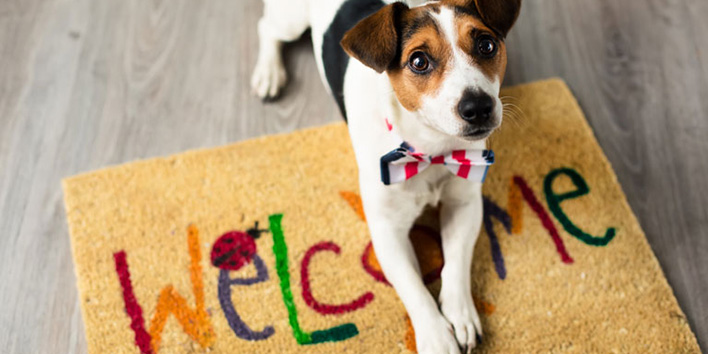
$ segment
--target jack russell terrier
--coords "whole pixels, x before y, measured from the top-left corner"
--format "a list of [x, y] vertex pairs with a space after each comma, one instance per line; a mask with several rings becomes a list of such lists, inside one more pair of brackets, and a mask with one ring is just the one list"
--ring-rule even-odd
[[[310, 27], [318, 67], [324, 82], [335, 98], [348, 126], [359, 169], [360, 189], [374, 248], [383, 272], [396, 291], [408, 313], [415, 331], [417, 350], [421, 353], [467, 353], [481, 341], [482, 327], [471, 294], [471, 267], [474, 248], [483, 219], [481, 184], [494, 155], [485, 150], [486, 139], [502, 122], [503, 109], [499, 94], [506, 67], [505, 37], [518, 16], [522, 0], [456, 0], [395, 2], [376, 0], [265, 0], [264, 14], [258, 25], [260, 44], [256, 67], [251, 82], [254, 92], [263, 99], [276, 97], [286, 80], [281, 51], [282, 43], [295, 40]], [[444, 267], [441, 274], [442, 286], [437, 303], [424, 285], [416, 256], [408, 235], [415, 220], [428, 204], [440, 206]]]

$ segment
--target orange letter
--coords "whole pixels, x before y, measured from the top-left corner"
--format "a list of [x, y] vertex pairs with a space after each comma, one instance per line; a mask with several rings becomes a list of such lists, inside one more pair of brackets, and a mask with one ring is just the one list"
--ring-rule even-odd
[[215, 341], [215, 334], [212, 328], [209, 317], [205, 309], [204, 285], [203, 284], [201, 264], [201, 255], [199, 247], [199, 238], [198, 229], [191, 224], [188, 228], [188, 243], [190, 259], [190, 275], [196, 306], [195, 311], [189, 308], [185, 299], [175, 291], [172, 285], [165, 286], [160, 293], [156, 311], [152, 319], [149, 332], [151, 337], [151, 345], [154, 352], [158, 352], [161, 340], [161, 335], [169, 314], [174, 314], [186, 333], [200, 345], [204, 348], [210, 346]]

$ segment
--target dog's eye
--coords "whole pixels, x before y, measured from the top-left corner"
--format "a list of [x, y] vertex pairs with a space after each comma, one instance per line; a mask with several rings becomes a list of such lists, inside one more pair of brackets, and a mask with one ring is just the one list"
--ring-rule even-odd
[[430, 62], [426, 54], [422, 52], [418, 51], [419, 52], [415, 52], [410, 56], [408, 64], [412, 71], [419, 74], [423, 74], [427, 72], [431, 68]]
[[497, 48], [496, 44], [493, 38], [487, 35], [482, 35], [477, 40], [477, 49], [481, 55], [488, 58], [493, 56], [496, 54]]

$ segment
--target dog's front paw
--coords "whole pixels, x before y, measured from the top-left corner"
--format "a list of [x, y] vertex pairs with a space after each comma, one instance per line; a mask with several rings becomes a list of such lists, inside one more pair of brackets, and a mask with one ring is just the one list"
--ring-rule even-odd
[[253, 93], [262, 99], [271, 99], [277, 97], [281, 89], [285, 84], [287, 80], [287, 76], [279, 51], [275, 50], [275, 54], [270, 50], [260, 54], [251, 79], [251, 86]]
[[457, 294], [443, 298], [441, 293], [440, 303], [441, 311], [445, 317], [450, 323], [454, 329], [455, 336], [460, 346], [468, 353], [481, 342], [482, 334], [481, 322], [473, 301], [471, 296], [463, 294]]
[[426, 321], [422, 321], [419, 325], [414, 324], [417, 353], [421, 354], [456, 354], [460, 353], [459, 347], [454, 335], [452, 326], [441, 316], [439, 315]]

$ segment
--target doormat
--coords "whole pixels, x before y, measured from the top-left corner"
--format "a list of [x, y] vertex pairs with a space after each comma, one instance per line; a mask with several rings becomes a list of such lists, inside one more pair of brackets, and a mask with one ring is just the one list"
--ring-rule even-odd
[[[64, 182], [65, 202], [88, 346], [90, 353], [407, 353], [415, 350], [414, 334], [402, 304], [380, 270], [370, 240], [358, 192], [357, 169], [345, 124], [339, 124], [255, 139], [220, 148], [192, 151], [169, 157], [136, 162], [68, 178]], [[485, 216], [472, 268], [473, 296], [483, 322], [484, 340], [478, 352], [602, 352], [699, 353], [697, 343], [603, 153], [572, 94], [562, 81], [551, 80], [505, 89], [501, 95], [523, 115], [494, 134], [491, 144], [497, 159], [484, 184]], [[411, 231], [425, 280], [433, 293], [439, 291], [442, 264], [435, 214], [426, 214]]]

